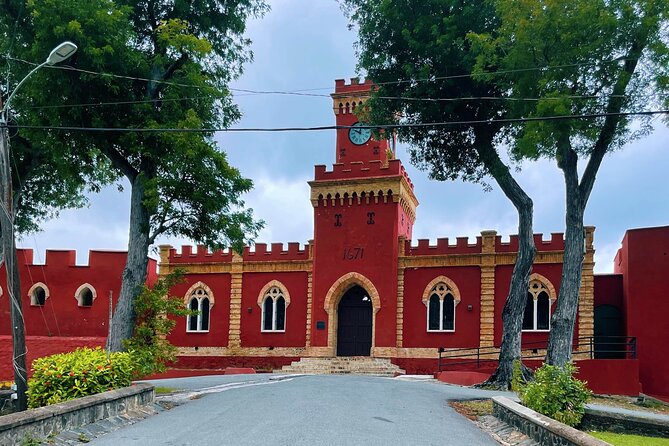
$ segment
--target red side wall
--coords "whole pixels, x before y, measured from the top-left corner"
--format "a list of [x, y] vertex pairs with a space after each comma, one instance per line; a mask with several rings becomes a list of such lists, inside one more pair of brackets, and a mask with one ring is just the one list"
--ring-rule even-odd
[[[241, 323], [241, 347], [304, 347], [306, 342], [307, 284], [307, 272], [291, 272], [289, 273], [248, 273], [243, 275], [243, 283]], [[272, 280], [277, 280], [281, 282], [290, 296], [290, 304], [286, 309], [286, 330], [282, 333], [270, 333], [261, 331], [262, 310], [258, 303], [258, 297], [263, 287]]]
[[[513, 265], [506, 265], [504, 266], [497, 266], [495, 270], [495, 345], [498, 346], [501, 344], [503, 330], [502, 321], [502, 314], [505, 302], [508, 295], [513, 269]], [[532, 272], [537, 273], [547, 278], [555, 288], [556, 294], [559, 294], [559, 288], [562, 270], [562, 264], [537, 264], [533, 266]], [[522, 339], [523, 343], [547, 342], [549, 334], [548, 332], [523, 332]], [[577, 336], [578, 330], [578, 321], [575, 328], [575, 336]], [[555, 303], [551, 307], [551, 312], [555, 311]]]
[[[44, 265], [34, 265], [33, 260], [33, 250], [18, 250], [19, 272], [21, 279], [21, 295], [26, 331], [27, 336], [106, 336], [108, 332], [109, 293], [112, 293], [114, 306], [119, 296], [122, 273], [126, 258], [126, 252], [98, 251], [90, 251], [88, 265], [81, 266], [75, 265], [76, 251], [47, 251]], [[6, 285], [6, 274], [4, 266], [0, 270], [0, 283], [3, 293], [0, 299], [0, 335], [10, 335], [9, 297]], [[96, 296], [92, 307], [79, 307], [75, 295], [78, 288], [87, 282], [96, 290]], [[38, 282], [44, 283], [50, 292], [44, 306], [32, 306], [28, 293], [31, 287]], [[147, 282], [152, 284], [156, 279], [156, 260], [149, 259]]]
[[[404, 306], [403, 339], [404, 347], [461, 348], [478, 347], [480, 338], [479, 333], [480, 301], [480, 267], [451, 267], [449, 268], [432, 268], [406, 269], [404, 277]], [[422, 300], [423, 293], [430, 282], [440, 275], [447, 277], [455, 283], [461, 295], [461, 302], [456, 306], [455, 327], [455, 332], [427, 332], [427, 308]], [[472, 305], [472, 310], [468, 310], [468, 305]]]
[[669, 311], [669, 226], [664, 227], [637, 229], [627, 231], [615, 260], [614, 271], [624, 275], [623, 288], [627, 319], [627, 332], [629, 336], [636, 336], [638, 356], [640, 367], [640, 378], [645, 393], [669, 396], [669, 355], [667, 355], [667, 341], [669, 337], [667, 318]]

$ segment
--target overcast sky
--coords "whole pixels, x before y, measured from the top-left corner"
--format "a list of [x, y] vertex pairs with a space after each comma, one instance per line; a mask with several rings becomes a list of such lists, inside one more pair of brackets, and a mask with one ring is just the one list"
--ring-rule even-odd
[[[316, 93], [331, 93], [336, 78], [348, 78], [356, 75], [355, 33], [347, 29], [347, 21], [335, 0], [273, 0], [271, 11], [264, 19], [249, 23], [248, 35], [253, 41], [254, 61], [233, 87], [257, 90], [287, 90], [323, 88]], [[218, 135], [220, 146], [246, 177], [253, 179], [256, 188], [246, 197], [246, 203], [266, 224], [258, 242], [305, 242], [313, 237], [312, 210], [307, 182], [313, 178], [313, 166], [319, 164], [332, 165], [335, 155], [335, 131], [307, 133], [243, 133]], [[657, 119], [655, 133], [606, 157], [599, 173], [585, 216], [585, 225], [595, 225], [596, 272], [611, 272], [613, 258], [626, 229], [669, 224], [669, 130]], [[405, 164], [415, 186], [415, 192], [420, 202], [414, 232], [414, 239], [465, 236], [476, 237], [482, 230], [494, 229], [506, 238], [517, 230], [517, 217], [514, 209], [496, 186], [492, 192], [484, 192], [480, 185], [457, 182], [435, 182], [409, 164], [406, 148], [400, 145], [397, 155]], [[129, 194], [111, 187], [91, 197], [91, 206], [86, 209], [63, 212], [60, 218], [45, 224], [41, 233], [24, 237], [19, 246], [36, 248], [36, 260], [43, 259], [45, 249], [77, 249], [79, 265], [87, 262], [89, 249], [127, 250], [129, 206]], [[324, 97], [269, 95], [239, 95], [236, 99], [244, 115], [237, 127], [321, 126], [334, 124], [330, 98]], [[555, 163], [544, 161], [525, 163], [517, 177], [535, 203], [535, 233], [564, 232], [564, 203], [563, 182]], [[189, 241], [164, 239], [157, 242], [179, 245]]]

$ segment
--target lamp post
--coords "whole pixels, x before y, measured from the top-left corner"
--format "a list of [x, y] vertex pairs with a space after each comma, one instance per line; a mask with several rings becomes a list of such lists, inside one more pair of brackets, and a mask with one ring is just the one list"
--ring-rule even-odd
[[20, 81], [3, 106], [0, 96], [0, 229], [4, 259], [7, 276], [7, 290], [10, 300], [10, 315], [12, 327], [13, 352], [12, 363], [15, 378], [17, 402], [16, 406], [19, 411], [27, 410], [27, 380], [25, 330], [21, 299], [20, 280], [15, 242], [14, 225], [13, 192], [11, 172], [9, 141], [7, 126], [9, 106], [13, 97], [26, 80], [39, 69], [47, 65], [53, 65], [63, 61], [76, 52], [77, 46], [71, 42], [63, 42], [52, 50], [45, 62], [37, 66]]

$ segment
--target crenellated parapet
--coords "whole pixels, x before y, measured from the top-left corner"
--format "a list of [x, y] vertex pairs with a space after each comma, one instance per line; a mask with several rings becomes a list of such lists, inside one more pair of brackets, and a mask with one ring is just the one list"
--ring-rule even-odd
[[476, 254], [482, 252], [482, 237], [476, 237], [476, 242], [471, 244], [468, 237], [457, 237], [455, 244], [449, 244], [449, 238], [438, 238], [436, 244], [432, 245], [429, 239], [419, 239], [417, 246], [411, 246], [411, 240], [405, 240], [405, 255], [412, 256], [448, 255], [451, 254]]
[[35, 263], [35, 255], [33, 249], [17, 249], [17, 254], [19, 265], [58, 268], [76, 267], [77, 268], [94, 268], [117, 264], [124, 265], [126, 260], [127, 255], [127, 251], [93, 250], [88, 251], [88, 262], [85, 264], [77, 264], [77, 250], [46, 250], [44, 263]]
[[396, 159], [391, 159], [385, 164], [378, 160], [372, 160], [367, 162], [355, 161], [345, 164], [341, 163], [333, 164], [332, 171], [327, 171], [326, 165], [319, 165], [315, 166], [315, 181], [331, 181], [361, 178], [398, 176], [402, 176], [413, 191], [413, 185], [405, 169], [400, 160]]
[[[192, 245], [182, 245], [180, 252], [175, 248], [170, 245], [161, 245], [161, 263], [166, 263], [175, 265], [184, 264], [204, 264], [231, 263], [235, 255], [232, 249], [210, 251], [205, 246], [199, 245], [194, 252]], [[241, 257], [242, 261], [247, 262], [272, 261], [294, 261], [307, 260], [311, 257], [308, 244], [301, 248], [300, 242], [289, 242], [286, 250], [283, 243], [271, 243], [268, 250], [268, 244], [264, 243], [256, 243], [253, 247], [245, 246]]]
[[[564, 233], [551, 233], [551, 238], [545, 241], [542, 233], [538, 233], [534, 235], [534, 242], [538, 252], [547, 251], [564, 251]], [[498, 252], [517, 252], [519, 245], [518, 235], [511, 235], [508, 242], [503, 242], [501, 236], [497, 236], [495, 240], [495, 250]]]
[[364, 104], [369, 97], [369, 93], [374, 83], [370, 79], [366, 79], [361, 83], [359, 77], [350, 78], [350, 83], [346, 84], [346, 80], [342, 79], [335, 80], [335, 92], [331, 95], [333, 99], [333, 109], [335, 114], [351, 114], [355, 113], [356, 109]]

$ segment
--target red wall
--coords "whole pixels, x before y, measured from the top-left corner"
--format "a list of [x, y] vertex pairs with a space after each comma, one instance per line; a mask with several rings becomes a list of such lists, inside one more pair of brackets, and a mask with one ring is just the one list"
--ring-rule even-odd
[[669, 226], [662, 227], [628, 230], [624, 238], [621, 249], [616, 257], [614, 268], [615, 272], [624, 274], [623, 287], [627, 318], [627, 335], [636, 337], [641, 381], [645, 393], [669, 396], [669, 357], [667, 353], [667, 341], [669, 334], [667, 319], [669, 312]]
[[[247, 273], [243, 275], [243, 281], [241, 325], [241, 347], [304, 347], [306, 342], [307, 285], [307, 272], [289, 272], [287, 273]], [[290, 296], [290, 304], [286, 309], [286, 328], [284, 333], [261, 332], [262, 311], [257, 302], [259, 294], [264, 286], [273, 279], [281, 282]], [[251, 313], [247, 312], [250, 307]]]
[[[373, 203], [370, 199], [370, 204], [352, 204], [319, 206], [314, 209], [314, 230], [315, 236], [313, 285], [312, 346], [327, 346], [327, 330], [316, 330], [316, 321], [328, 321], [328, 315], [324, 309], [324, 300], [329, 289], [337, 279], [350, 272], [356, 272], [368, 278], [378, 291], [381, 302], [381, 308], [376, 315], [375, 346], [396, 346], [397, 269], [398, 263], [397, 204], [392, 201]], [[362, 248], [364, 253], [361, 259], [344, 259], [344, 248]], [[374, 224], [367, 224], [367, 212], [375, 212]], [[335, 214], [342, 214], [341, 226], [335, 227]]]
[[[90, 251], [88, 265], [75, 265], [76, 251], [47, 251], [44, 265], [34, 264], [32, 249], [17, 250], [21, 283], [21, 295], [26, 331], [29, 336], [106, 336], [108, 332], [109, 296], [111, 290], [114, 306], [119, 296], [122, 274], [126, 259], [126, 252], [104, 251]], [[4, 293], [0, 299], [0, 334], [10, 334], [9, 296], [6, 285], [6, 274], [4, 266], [0, 270], [0, 285]], [[78, 288], [87, 282], [96, 290], [96, 297], [91, 307], [79, 307], [74, 295]], [[32, 306], [28, 293], [31, 287], [38, 282], [44, 283], [50, 292], [44, 306]], [[156, 260], [149, 259], [147, 283], [156, 280]]]
[[172, 295], [183, 297], [192, 285], [200, 281], [207, 285], [212, 291], [214, 303], [210, 311], [210, 327], [208, 332], [186, 332], [186, 317], [177, 318], [177, 323], [168, 339], [176, 346], [203, 347], [227, 346], [228, 340], [230, 305], [230, 274], [188, 274], [185, 281], [172, 289]]
[[[479, 346], [480, 288], [480, 267], [449, 267], [447, 268], [432, 268], [406, 269], [404, 277], [404, 302], [403, 343], [404, 347], [431, 347], [466, 348]], [[456, 306], [455, 327], [455, 332], [427, 332], [427, 308], [422, 301], [423, 293], [430, 282], [440, 275], [446, 276], [454, 282], [461, 294], [461, 302]], [[472, 312], [467, 309], [468, 305], [472, 305]]]
[[[513, 269], [513, 264], [506, 266], [497, 266], [495, 270], [495, 345], [498, 346], [501, 344], [503, 330], [502, 319], [502, 314], [505, 302], [508, 295]], [[559, 294], [559, 288], [562, 270], [561, 264], [537, 264], [533, 266], [532, 273], [537, 273], [547, 278], [555, 288], [556, 294]], [[547, 342], [549, 334], [548, 332], [523, 332], [522, 339], [523, 343]], [[575, 328], [575, 337], [577, 336], [578, 330], [578, 321]], [[555, 302], [551, 307], [551, 312], [555, 311]]]

